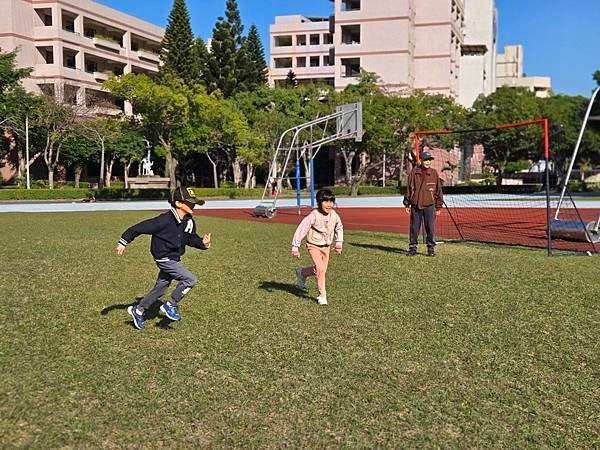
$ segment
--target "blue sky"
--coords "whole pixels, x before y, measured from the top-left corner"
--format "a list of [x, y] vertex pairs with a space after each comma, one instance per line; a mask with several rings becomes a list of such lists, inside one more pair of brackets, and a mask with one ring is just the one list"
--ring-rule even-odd
[[[529, 76], [551, 76], [555, 93], [589, 96], [594, 83], [590, 75], [596, 70], [600, 70], [600, 0], [496, 0], [499, 13], [499, 41], [498, 50], [502, 51], [504, 45], [519, 44], [524, 45], [525, 71]], [[254, 22], [259, 29], [265, 48], [268, 54], [268, 27], [275, 15], [297, 14], [323, 16], [329, 15], [331, 11], [330, 0], [237, 0], [246, 30]], [[99, 2], [164, 27], [172, 5], [172, 0], [99, 0]], [[212, 29], [217, 17], [224, 14], [226, 0], [187, 0], [194, 33], [206, 39], [212, 35]]]

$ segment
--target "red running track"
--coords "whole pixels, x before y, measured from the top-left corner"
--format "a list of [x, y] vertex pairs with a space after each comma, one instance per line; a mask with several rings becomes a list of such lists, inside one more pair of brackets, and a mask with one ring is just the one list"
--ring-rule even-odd
[[[447, 210], [443, 210], [437, 222], [436, 231], [438, 239], [463, 239], [469, 241], [547, 248], [546, 227], [546, 210], [542, 208], [454, 208], [451, 217]], [[403, 208], [338, 208], [338, 212], [342, 218], [345, 229], [388, 232], [408, 235], [409, 216]], [[309, 212], [309, 208], [302, 208], [300, 216], [296, 208], [278, 210], [277, 215], [271, 219], [254, 216], [253, 209], [209, 209], [198, 211], [198, 215], [238, 220], [246, 220], [269, 223], [299, 224], [303, 217]], [[553, 240], [552, 247], [560, 250], [581, 251], [591, 251], [600, 250], [587, 243]], [[584, 220], [597, 220], [599, 210], [586, 209], [580, 211]]]

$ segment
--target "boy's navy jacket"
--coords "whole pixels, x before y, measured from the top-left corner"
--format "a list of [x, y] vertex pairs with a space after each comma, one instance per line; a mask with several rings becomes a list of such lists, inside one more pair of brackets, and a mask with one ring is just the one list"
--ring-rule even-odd
[[171, 208], [172, 209], [154, 218], [146, 220], [135, 225], [126, 230], [122, 235], [119, 243], [126, 246], [130, 243], [138, 236], [142, 234], [152, 235], [151, 246], [151, 253], [156, 261], [160, 262], [169, 260], [178, 261], [185, 252], [186, 245], [204, 250], [208, 249], [203, 242], [201, 237], [196, 233], [196, 225], [191, 215], [186, 215], [181, 221], [175, 209]]

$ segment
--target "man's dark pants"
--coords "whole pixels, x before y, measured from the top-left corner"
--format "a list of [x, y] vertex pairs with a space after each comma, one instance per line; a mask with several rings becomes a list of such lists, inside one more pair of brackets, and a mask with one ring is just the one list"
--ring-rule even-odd
[[421, 209], [414, 206], [411, 207], [410, 224], [410, 232], [409, 251], [416, 251], [421, 227], [422, 223], [424, 223], [426, 239], [426, 245], [429, 252], [433, 252], [436, 244], [435, 241], [435, 230], [436, 212], [434, 204]]

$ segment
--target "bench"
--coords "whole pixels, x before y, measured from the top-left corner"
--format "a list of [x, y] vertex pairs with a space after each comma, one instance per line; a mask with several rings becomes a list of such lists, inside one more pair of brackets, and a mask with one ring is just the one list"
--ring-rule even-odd
[[128, 184], [130, 189], [168, 189], [170, 185], [170, 181], [169, 178], [157, 177], [139, 177], [128, 179]]

